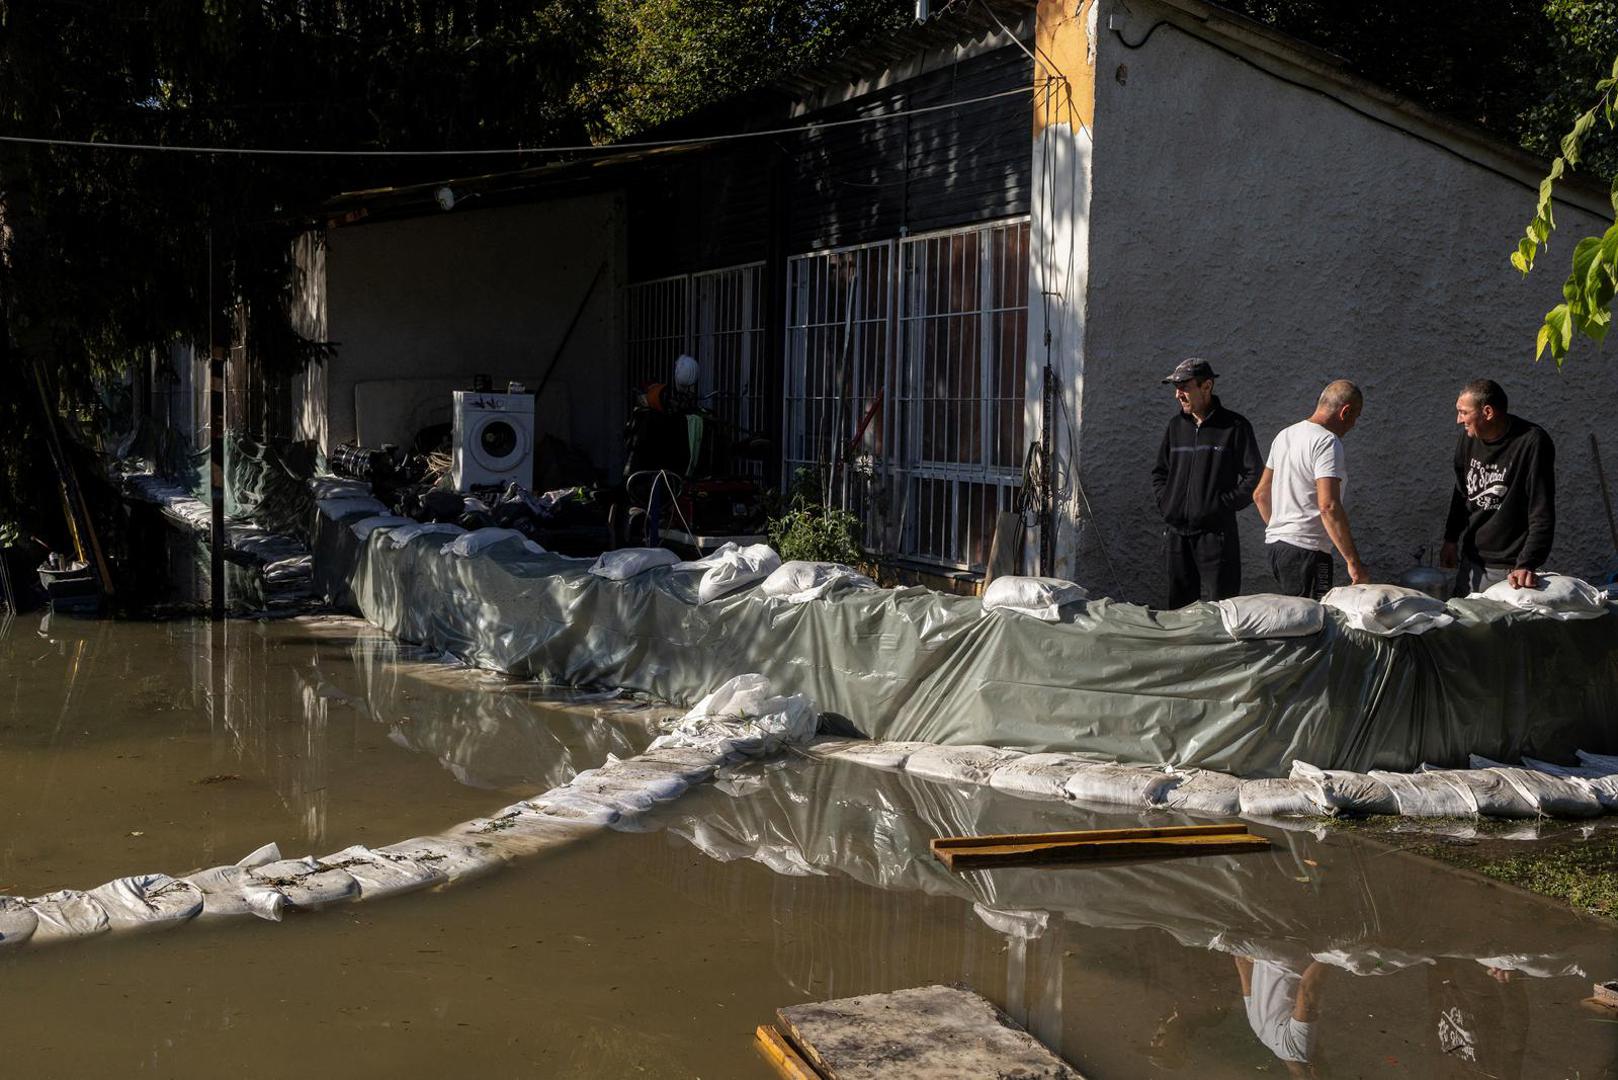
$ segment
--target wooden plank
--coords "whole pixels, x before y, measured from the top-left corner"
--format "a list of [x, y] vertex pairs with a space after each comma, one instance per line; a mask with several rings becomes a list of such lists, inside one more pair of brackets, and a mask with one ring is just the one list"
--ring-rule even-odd
[[784, 1080], [823, 1080], [820, 1076], [791, 1043], [771, 1025], [759, 1025], [755, 1033], [755, 1048]]
[[979, 995], [958, 987], [933, 986], [783, 1008], [776, 1012], [781, 1026], [825, 1080], [980, 1080], [987, 1077], [1017, 1077], [1023, 1080], [1084, 1080], [1078, 1073]]
[[986, 834], [970, 836], [938, 837], [931, 841], [932, 850], [1066, 842], [1138, 839], [1159, 837], [1244, 834], [1249, 830], [1243, 822], [1228, 822], [1219, 824], [1141, 827], [1017, 834]]
[[1271, 843], [1262, 836], [1238, 834], [1208, 836], [1164, 837], [957, 849], [946, 849], [936, 852], [937, 857], [952, 870], [961, 870], [1071, 862], [1131, 859], [1153, 859], [1251, 852], [1268, 849]]

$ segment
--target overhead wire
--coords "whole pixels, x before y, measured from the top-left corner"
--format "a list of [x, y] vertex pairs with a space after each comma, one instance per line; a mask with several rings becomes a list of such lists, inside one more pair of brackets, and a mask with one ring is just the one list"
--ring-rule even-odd
[[237, 156], [365, 158], [394, 157], [422, 158], [441, 157], [476, 157], [595, 152], [608, 154], [631, 150], [647, 150], [720, 144], [749, 139], [812, 133], [830, 129], [895, 120], [911, 116], [968, 107], [1031, 93], [1031, 87], [1019, 87], [990, 94], [893, 112], [759, 130], [660, 140], [633, 140], [603, 144], [430, 150], [293, 148], [289, 147], [240, 147], [68, 139], [0, 134], [0, 143], [90, 149]]

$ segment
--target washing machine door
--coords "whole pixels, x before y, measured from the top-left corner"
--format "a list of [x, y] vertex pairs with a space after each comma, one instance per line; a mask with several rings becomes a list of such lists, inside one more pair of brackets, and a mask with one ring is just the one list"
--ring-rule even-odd
[[510, 414], [486, 413], [478, 416], [473, 424], [467, 444], [467, 448], [475, 462], [483, 469], [496, 473], [508, 471], [518, 466], [531, 451], [530, 435], [523, 424]]

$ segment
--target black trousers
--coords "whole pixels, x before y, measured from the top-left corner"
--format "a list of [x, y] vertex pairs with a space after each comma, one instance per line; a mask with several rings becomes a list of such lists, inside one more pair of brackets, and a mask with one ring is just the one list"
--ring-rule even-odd
[[1241, 569], [1239, 536], [1234, 521], [1222, 529], [1187, 533], [1168, 528], [1165, 532], [1165, 555], [1169, 586], [1166, 609], [1178, 608], [1205, 598], [1215, 600], [1239, 595], [1241, 591]]
[[1279, 586], [1278, 592], [1283, 595], [1304, 597], [1318, 600], [1333, 587], [1333, 563], [1330, 554], [1277, 541], [1266, 545], [1270, 568]]

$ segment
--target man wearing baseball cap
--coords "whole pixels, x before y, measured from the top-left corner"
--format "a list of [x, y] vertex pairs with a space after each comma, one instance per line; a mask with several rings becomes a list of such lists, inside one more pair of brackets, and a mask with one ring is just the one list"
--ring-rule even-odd
[[1224, 599], [1241, 593], [1241, 568], [1237, 513], [1249, 505], [1264, 464], [1251, 425], [1244, 417], [1223, 407], [1213, 388], [1216, 375], [1208, 361], [1196, 357], [1184, 359], [1162, 383], [1172, 384], [1179, 409], [1168, 425], [1152, 475], [1157, 501], [1165, 522], [1165, 558], [1168, 581], [1167, 608], [1177, 608], [1204, 598]]

